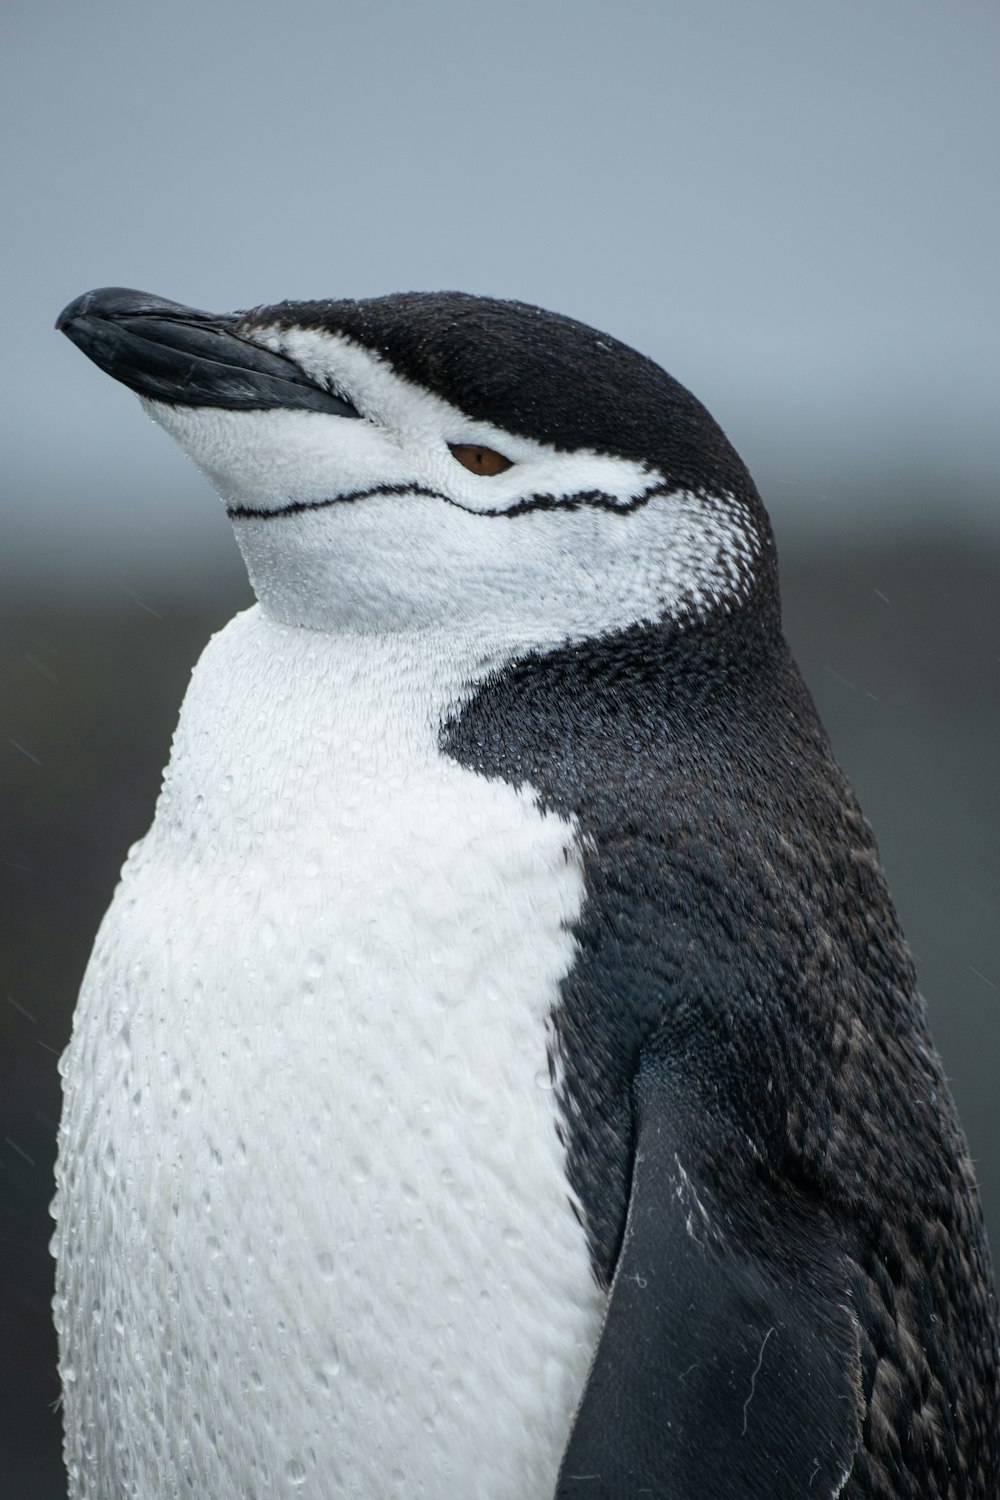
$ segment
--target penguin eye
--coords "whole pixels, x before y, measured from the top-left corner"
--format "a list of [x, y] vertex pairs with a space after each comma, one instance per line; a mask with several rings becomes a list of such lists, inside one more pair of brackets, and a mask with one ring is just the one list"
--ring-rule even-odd
[[474, 444], [449, 444], [449, 450], [456, 460], [471, 472], [479, 475], [490, 476], [501, 473], [512, 467], [512, 461], [491, 448]]

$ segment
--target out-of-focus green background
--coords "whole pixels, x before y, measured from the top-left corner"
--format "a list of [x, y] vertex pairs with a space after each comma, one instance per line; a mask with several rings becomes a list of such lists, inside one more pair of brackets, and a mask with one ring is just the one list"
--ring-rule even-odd
[[273, 299], [450, 286], [541, 302], [605, 328], [654, 356], [704, 399], [749, 462], [777, 525], [788, 632], [840, 756], [875, 827], [978, 1168], [992, 1239], [1000, 1246], [1000, 923], [1000, 494], [995, 76], [1000, 55], [1000, 11], [984, 3], [952, 8], [911, 0], [807, 8], [797, 0], [588, 3], [427, 4], [178, 0], [163, 12], [118, 0], [54, 1], [6, 17], [0, 107], [7, 117], [2, 176], [7, 261], [1, 396], [7, 422], [0, 536], [0, 886], [0, 1494], [42, 1500], [63, 1494], [51, 1317], [48, 1201], [59, 1098], [56, 1068], [88, 950], [127, 847], [147, 827], [186, 679], [206, 638], [251, 598], [222, 507], [136, 404], [50, 329], [61, 304], [92, 285], [123, 283], [219, 310]]

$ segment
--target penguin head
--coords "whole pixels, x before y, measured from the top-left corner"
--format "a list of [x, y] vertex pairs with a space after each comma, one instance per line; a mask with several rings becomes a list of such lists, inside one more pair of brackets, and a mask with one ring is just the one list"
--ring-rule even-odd
[[226, 502], [258, 598], [267, 612], [284, 623], [326, 630], [446, 629], [537, 648], [667, 619], [683, 626], [753, 608], [773, 590], [769, 524], [749, 475], [722, 432], [698, 401], [651, 360], [587, 326], [528, 305], [453, 293], [401, 294], [359, 301], [288, 302], [232, 315], [213, 316], [139, 292], [112, 288], [84, 294], [64, 311], [57, 325], [101, 367], [137, 392], [148, 412], [188, 453]]

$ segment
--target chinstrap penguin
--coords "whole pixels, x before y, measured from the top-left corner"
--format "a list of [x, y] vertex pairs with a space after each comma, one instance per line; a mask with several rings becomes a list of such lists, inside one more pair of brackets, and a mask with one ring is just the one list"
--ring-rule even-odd
[[259, 602], [213, 638], [192, 675], [151, 831], [130, 853], [86, 973], [63, 1073], [54, 1248], [67, 1462], [72, 1500], [389, 1496], [474, 1500], [765, 1500], [996, 1500], [1000, 1486], [997, 1313], [973, 1174], [868, 826], [839, 770], [782, 638], [773, 535], [753, 482], [720, 429], [694, 398], [648, 359], [580, 323], [522, 304], [447, 293], [289, 304], [218, 317], [131, 290], [100, 289], [69, 305], [58, 324], [97, 364], [132, 389], [223, 495]]

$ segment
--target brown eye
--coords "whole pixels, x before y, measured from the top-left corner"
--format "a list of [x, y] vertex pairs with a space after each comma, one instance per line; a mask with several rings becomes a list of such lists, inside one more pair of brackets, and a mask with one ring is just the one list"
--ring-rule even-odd
[[450, 451], [456, 460], [473, 473], [485, 476], [491, 476], [504, 472], [512, 466], [512, 461], [496, 451], [485, 446], [470, 444], [449, 445]]

